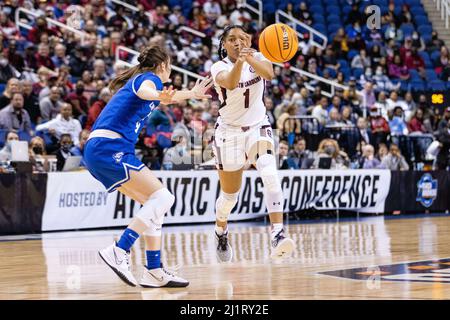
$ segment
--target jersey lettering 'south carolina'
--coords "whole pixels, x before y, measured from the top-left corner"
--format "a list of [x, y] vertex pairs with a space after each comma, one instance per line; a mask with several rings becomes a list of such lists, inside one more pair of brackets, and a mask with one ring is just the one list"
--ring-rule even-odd
[[[211, 68], [211, 74], [215, 84], [215, 88], [219, 96], [221, 106], [219, 111], [222, 121], [226, 124], [236, 126], [250, 126], [261, 122], [265, 119], [266, 113], [266, 109], [264, 102], [265, 80], [260, 76], [256, 74], [254, 69], [247, 63], [244, 63], [241, 74], [241, 77], [238, 85], [235, 89], [230, 90], [220, 87], [215, 80], [217, 75], [223, 71], [230, 72], [234, 65], [228, 57], [215, 63]], [[258, 52], [253, 55], [258, 61], [268, 61], [261, 53]]]
[[156, 90], [163, 90], [163, 85], [161, 79], [150, 71], [142, 74], [137, 75], [129, 80], [111, 99], [103, 110], [93, 126], [93, 130], [100, 129], [107, 129], [119, 133], [128, 141], [134, 144], [138, 140], [138, 136], [140, 131], [144, 125], [146, 120], [154, 109], [159, 105], [159, 101], [151, 101], [142, 99], [136, 95], [143, 81], [147, 80], [151, 81], [155, 84]]

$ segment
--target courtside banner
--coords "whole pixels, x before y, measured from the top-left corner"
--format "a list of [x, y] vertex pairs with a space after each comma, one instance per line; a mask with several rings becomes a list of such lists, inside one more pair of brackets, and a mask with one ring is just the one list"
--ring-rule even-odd
[[[285, 212], [291, 212], [314, 208], [321, 210], [332, 209], [342, 209], [376, 213], [384, 211], [386, 197], [389, 193], [391, 174], [389, 170], [353, 170], [343, 171], [321, 170], [286, 170], [279, 171], [285, 198]], [[140, 204], [136, 203], [118, 192], [108, 194], [101, 183], [97, 181], [86, 171], [76, 172], [48, 173], [47, 194], [42, 220], [42, 231], [111, 227], [127, 225], [140, 208]], [[217, 172], [213, 171], [155, 171], [155, 173], [175, 196], [175, 204], [165, 218], [165, 224], [211, 222], [215, 220], [214, 210], [215, 202], [220, 190]], [[230, 217], [230, 221], [245, 220], [260, 217], [267, 213], [263, 195], [263, 182], [256, 171], [245, 171], [239, 200]]]

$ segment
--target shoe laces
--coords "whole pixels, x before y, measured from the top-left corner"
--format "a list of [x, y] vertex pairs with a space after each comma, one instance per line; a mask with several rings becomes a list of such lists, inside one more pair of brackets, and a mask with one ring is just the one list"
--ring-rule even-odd
[[161, 267], [160, 267], [163, 272], [170, 276], [176, 276], [177, 273], [180, 268], [180, 266], [178, 265], [170, 267], [165, 267], [163, 263], [161, 263]]
[[282, 240], [285, 239], [284, 230], [285, 229], [281, 229], [275, 236], [273, 240], [272, 239], [272, 243], [274, 247], [278, 245], [277, 244]]
[[217, 235], [218, 239], [218, 245], [217, 249], [221, 249], [222, 251], [226, 251], [228, 246], [228, 236], [227, 238], [228, 233], [225, 233], [221, 235]]
[[131, 271], [130, 257], [130, 255], [131, 257], [130, 252], [126, 252], [124, 259], [125, 259], [127, 266], [128, 270]]

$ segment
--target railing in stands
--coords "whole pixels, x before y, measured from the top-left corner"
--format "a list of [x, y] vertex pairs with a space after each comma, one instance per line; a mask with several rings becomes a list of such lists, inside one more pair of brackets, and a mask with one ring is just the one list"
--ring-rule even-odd
[[448, 30], [449, 29], [449, 25], [450, 7], [450, 0], [434, 0], [434, 1], [436, 4], [437, 9], [440, 10], [442, 20], [445, 20], [445, 26]]
[[[315, 29], [295, 18], [292, 16], [281, 10], [277, 10], [275, 16], [277, 23], [284, 23], [289, 25], [296, 31], [299, 38], [304, 39], [303, 33], [299, 32], [297, 28], [298, 27], [305, 29], [311, 34], [309, 40], [310, 44], [320, 48], [324, 50], [326, 48], [328, 41], [327, 37], [323, 34]], [[321, 39], [323, 43], [317, 42], [317, 38]]]
[[262, 28], [263, 24], [263, 2], [260, 0], [253, 0], [257, 5], [258, 6], [257, 8], [248, 3], [248, 1], [247, 0], [243, 0], [242, 3], [243, 6], [250, 11], [258, 15], [258, 24], [259, 28]]
[[[199, 37], [204, 38], [206, 37], [206, 34], [204, 33], [189, 27], [183, 26], [177, 30], [177, 32], [184, 31], [191, 33]], [[139, 12], [140, 10], [138, 7], [125, 2], [120, 0], [110, 0], [111, 2], [124, 7], [135, 12]], [[146, 17], [147, 15], [152, 21], [152, 16], [149, 12], [145, 12]]]
[[[24, 8], [18, 7], [15, 13], [15, 22], [18, 27], [22, 27], [30, 31], [33, 27], [30, 25], [20, 20], [20, 14], [23, 13], [29, 16], [36, 18], [40, 16], [39, 14]], [[49, 23], [57, 26], [62, 29], [64, 29], [73, 33], [79, 36], [80, 37], [82, 42], [84, 42], [84, 39], [86, 35], [86, 33], [77, 29], [76, 29], [58, 21], [50, 18], [46, 18], [47, 23]]]
[[[115, 57], [116, 61], [119, 61], [127, 66], [131, 67], [137, 63], [137, 60], [133, 58], [128, 61], [122, 60], [120, 57], [120, 51], [124, 51], [135, 56], [141, 54], [137, 51], [124, 46], [119, 46], [116, 48]], [[200, 75], [189, 71], [174, 65], [170, 67], [175, 71], [180, 73], [183, 74], [183, 86], [187, 86], [189, 77], [202, 80], [206, 78]]]
[[185, 31], [193, 34], [199, 37], [204, 38], [206, 37], [206, 34], [197, 30], [194, 29], [186, 26], [183, 26], [179, 28], [178, 27], [177, 32], [180, 33], [181, 31]]

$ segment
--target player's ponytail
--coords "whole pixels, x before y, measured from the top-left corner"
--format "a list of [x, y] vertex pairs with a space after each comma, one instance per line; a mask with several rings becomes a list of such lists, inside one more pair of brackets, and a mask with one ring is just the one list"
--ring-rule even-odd
[[164, 63], [170, 63], [170, 58], [167, 52], [162, 48], [158, 46], [151, 46], [144, 49], [139, 56], [138, 59], [139, 64], [130, 68], [116, 76], [109, 85], [110, 90], [114, 93], [126, 84], [127, 81], [138, 74], [145, 72], [154, 72]]

